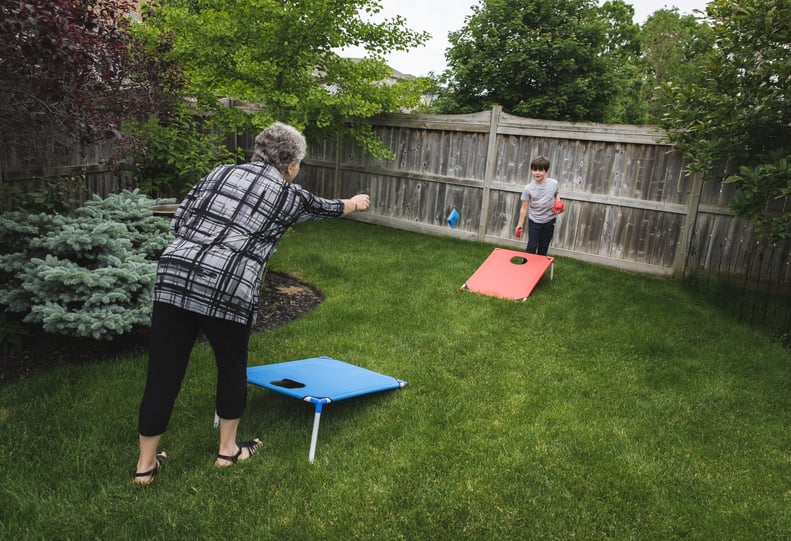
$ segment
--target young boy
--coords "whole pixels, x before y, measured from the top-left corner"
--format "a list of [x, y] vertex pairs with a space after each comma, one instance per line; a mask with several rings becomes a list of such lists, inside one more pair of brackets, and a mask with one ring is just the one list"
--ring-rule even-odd
[[557, 213], [563, 210], [556, 207], [560, 202], [558, 191], [558, 181], [547, 177], [551, 162], [544, 156], [536, 156], [531, 163], [532, 181], [526, 186], [521, 196], [522, 202], [515, 234], [518, 239], [522, 235], [525, 218], [528, 218], [528, 241], [526, 249], [526, 253], [536, 253], [540, 255], [547, 255], [549, 245], [553, 237]]

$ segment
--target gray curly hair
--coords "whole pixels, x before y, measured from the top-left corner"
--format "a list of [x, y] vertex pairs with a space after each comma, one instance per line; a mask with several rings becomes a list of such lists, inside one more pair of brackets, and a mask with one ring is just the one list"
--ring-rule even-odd
[[296, 128], [280, 122], [276, 122], [260, 133], [255, 140], [255, 146], [252, 161], [260, 161], [271, 164], [281, 173], [285, 171], [291, 163], [300, 163], [305, 157], [307, 146], [305, 138]]

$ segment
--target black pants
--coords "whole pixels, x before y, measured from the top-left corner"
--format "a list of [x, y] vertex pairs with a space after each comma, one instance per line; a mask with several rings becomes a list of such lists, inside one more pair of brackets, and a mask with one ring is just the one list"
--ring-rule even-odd
[[250, 326], [226, 320], [204, 316], [164, 303], [154, 303], [151, 330], [147, 380], [139, 412], [138, 432], [144, 436], [155, 436], [164, 433], [171, 417], [176, 398], [180, 390], [192, 349], [200, 330], [207, 337], [214, 352], [217, 374], [216, 397], [216, 412], [222, 419], [239, 419], [246, 405], [246, 374]]
[[528, 241], [526, 251], [528, 253], [536, 253], [540, 255], [547, 255], [549, 246], [554, 234], [556, 218], [552, 218], [551, 220], [545, 223], [538, 223], [528, 219]]

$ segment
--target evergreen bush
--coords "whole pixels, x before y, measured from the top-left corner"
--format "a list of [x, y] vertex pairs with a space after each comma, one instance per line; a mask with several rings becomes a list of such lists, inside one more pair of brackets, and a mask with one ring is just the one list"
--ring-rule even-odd
[[45, 332], [70, 336], [108, 340], [133, 331], [149, 324], [151, 307], [150, 302], [158, 256], [170, 240], [167, 220], [153, 215], [151, 205], [164, 201], [156, 201], [134, 190], [112, 195], [104, 199], [95, 196], [70, 216], [8, 212], [0, 214], [0, 304], [6, 312], [17, 316], [24, 322], [41, 326]]

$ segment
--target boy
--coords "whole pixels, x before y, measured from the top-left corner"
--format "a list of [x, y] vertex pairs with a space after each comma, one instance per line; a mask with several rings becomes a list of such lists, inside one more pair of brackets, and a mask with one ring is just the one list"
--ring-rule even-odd
[[553, 237], [557, 213], [562, 211], [561, 203], [558, 192], [558, 181], [547, 177], [551, 162], [544, 156], [536, 156], [531, 163], [532, 181], [526, 186], [521, 196], [522, 202], [515, 234], [518, 239], [522, 235], [525, 218], [528, 218], [528, 241], [526, 249], [526, 253], [536, 253], [540, 255], [547, 255], [549, 245]]

